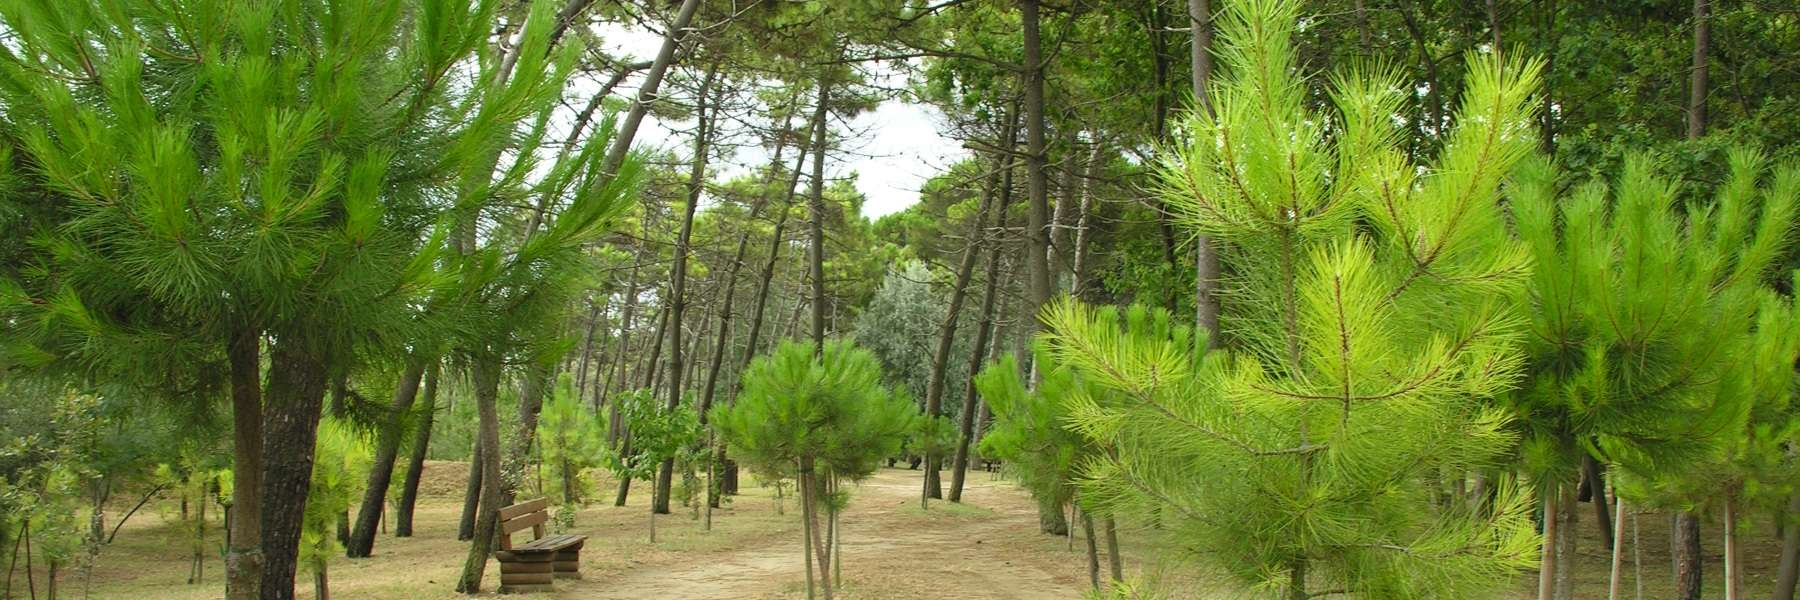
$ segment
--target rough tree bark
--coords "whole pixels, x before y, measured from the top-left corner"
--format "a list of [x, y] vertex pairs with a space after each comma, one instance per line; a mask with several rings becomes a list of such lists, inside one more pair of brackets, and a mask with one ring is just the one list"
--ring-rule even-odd
[[481, 472], [480, 507], [465, 564], [456, 586], [456, 591], [468, 594], [479, 593], [486, 564], [493, 549], [503, 486], [500, 465], [499, 419], [497, 409], [500, 361], [495, 357], [476, 357], [470, 362], [478, 419], [477, 445], [482, 458], [479, 462]]
[[264, 600], [291, 600], [294, 596], [294, 583], [306, 497], [310, 489], [316, 436], [328, 380], [326, 359], [321, 349], [310, 347], [302, 336], [290, 336], [271, 347], [268, 386], [263, 392], [267, 403], [262, 424], [263, 474], [261, 485], [262, 552], [264, 560], [260, 594]]
[[396, 537], [411, 537], [413, 533], [413, 516], [430, 441], [431, 433], [437, 407], [437, 396], [440, 374], [440, 361], [432, 360], [424, 377], [422, 407], [409, 458], [408, 466], [396, 508], [396, 524], [394, 530]]
[[[1197, 236], [1195, 258], [1196, 263], [1195, 316], [1197, 328], [1207, 333], [1207, 345], [1217, 346], [1219, 342], [1219, 317], [1220, 309], [1216, 293], [1221, 272], [1217, 248], [1208, 236]], [[1214, 67], [1210, 51], [1213, 34], [1212, 11], [1210, 0], [1188, 0], [1189, 15], [1192, 32], [1191, 56], [1193, 92], [1201, 109], [1211, 112], [1213, 108], [1207, 88]], [[1359, 20], [1363, 12], [1358, 9]]]
[[[385, 509], [385, 501], [402, 437], [399, 419], [382, 427], [367, 479], [364, 494], [346, 545], [346, 555], [353, 558], [367, 557], [371, 555], [377, 529]], [[395, 391], [392, 407], [395, 415], [403, 415], [409, 412], [417, 397], [426, 367], [426, 361], [418, 356], [408, 360]]]
[[229, 525], [229, 551], [225, 559], [227, 575], [227, 597], [231, 600], [252, 600], [260, 597], [260, 585], [263, 567], [261, 521], [261, 488], [263, 460], [261, 373], [261, 333], [253, 328], [239, 327], [233, 333], [227, 348], [232, 393], [235, 490], [230, 514], [239, 515]]
[[[1023, 85], [1026, 150], [1028, 216], [1025, 237], [1029, 276], [1026, 297], [1026, 309], [1022, 315], [1025, 329], [1033, 333], [1037, 330], [1041, 308], [1049, 302], [1051, 293], [1047, 257], [1048, 243], [1046, 227], [1049, 214], [1045, 165], [1045, 135], [1044, 60], [1041, 47], [1039, 0], [1019, 0], [1023, 46]], [[1030, 381], [1035, 389], [1035, 374]]]

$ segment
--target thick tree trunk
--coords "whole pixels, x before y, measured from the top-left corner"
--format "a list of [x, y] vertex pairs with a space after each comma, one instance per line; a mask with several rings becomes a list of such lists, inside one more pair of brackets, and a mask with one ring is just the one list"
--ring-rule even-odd
[[437, 395], [440, 373], [440, 361], [432, 360], [424, 377], [422, 410], [419, 411], [419, 422], [415, 433], [400, 497], [397, 504], [395, 514], [396, 523], [394, 530], [396, 537], [411, 537], [413, 533], [413, 517], [424, 467], [424, 462], [428, 453], [431, 433], [437, 407]]
[[[1196, 267], [1195, 290], [1196, 325], [1198, 330], [1206, 333], [1206, 343], [1215, 348], [1220, 342], [1219, 316], [1220, 308], [1216, 292], [1221, 273], [1217, 249], [1210, 237], [1202, 235], [1195, 239], [1195, 263]], [[1213, 60], [1210, 52], [1213, 33], [1211, 0], [1188, 0], [1192, 38], [1191, 52], [1192, 72], [1192, 90], [1201, 108], [1210, 113], [1213, 109], [1208, 87], [1213, 69]], [[1363, 19], [1359, 0], [1358, 19]], [[1366, 21], [1363, 28], [1366, 39]]]
[[[371, 556], [376, 531], [385, 510], [385, 502], [402, 436], [400, 418], [386, 425], [380, 433], [361, 504], [346, 544], [346, 555], [353, 558]], [[407, 415], [416, 399], [427, 363], [419, 357], [408, 360], [396, 389], [392, 406], [395, 415]]]
[[[684, 370], [683, 325], [687, 306], [686, 291], [687, 267], [694, 220], [705, 182], [705, 171], [709, 150], [709, 132], [711, 125], [707, 102], [717, 74], [717, 62], [708, 66], [697, 94], [696, 108], [697, 130], [694, 142], [694, 155], [691, 162], [683, 217], [676, 242], [673, 266], [671, 270], [670, 321], [669, 333], [671, 341], [670, 370], [670, 382], [665, 410], [672, 413], [679, 407], [683, 390]], [[652, 512], [668, 515], [674, 465], [673, 457], [664, 460], [658, 471], [653, 491]]]
[[1610, 505], [1607, 497], [1605, 471], [1603, 466], [1591, 456], [1583, 456], [1583, 474], [1585, 485], [1589, 495], [1588, 501], [1593, 503], [1597, 524], [1600, 530], [1604, 546], [1610, 551], [1613, 546], [1613, 524], [1610, 512]]
[[1097, 593], [1100, 589], [1100, 581], [1099, 577], [1100, 569], [1098, 546], [1095, 525], [1091, 514], [1084, 511], [1081, 514], [1082, 527], [1086, 545], [1087, 568], [1091, 589]]
[[1677, 599], [1682, 600], [1700, 600], [1702, 591], [1703, 555], [1700, 524], [1698, 515], [1686, 512], [1677, 514], [1674, 541], [1677, 552], [1676, 561]]
[[233, 417], [234, 471], [235, 483], [232, 508], [235, 514], [249, 517], [230, 520], [228, 550], [226, 557], [227, 597], [231, 600], [253, 600], [261, 597], [260, 589], [263, 567], [261, 523], [263, 452], [261, 377], [261, 333], [253, 329], [242, 327], [234, 331], [227, 347], [230, 372]]
[[1558, 503], [1558, 534], [1556, 540], [1556, 559], [1554, 600], [1575, 600], [1574, 585], [1576, 579], [1577, 543], [1580, 536], [1578, 526], [1580, 508], [1575, 498], [1576, 492], [1573, 486], [1564, 486], [1562, 495]]
[[[1800, 527], [1790, 521], [1784, 525], [1782, 536], [1782, 549], [1775, 586], [1772, 596], [1772, 600], [1793, 600], [1795, 596], [1796, 583], [1800, 581]], [[1800, 489], [1790, 494], [1784, 518], [1792, 519], [1795, 515], [1800, 515]]]
[[326, 362], [319, 349], [305, 347], [305, 339], [291, 339], [272, 345], [268, 386], [264, 393], [267, 403], [263, 424], [264, 475], [261, 484], [262, 550], [265, 562], [261, 582], [261, 597], [265, 600], [291, 600], [294, 596], [294, 581], [306, 501], [310, 488], [317, 430], [328, 379]]
[[468, 594], [479, 593], [487, 562], [495, 541], [503, 484], [500, 466], [502, 452], [500, 448], [497, 401], [501, 364], [498, 356], [477, 356], [472, 360], [471, 372], [478, 417], [477, 443], [479, 448], [481, 474], [480, 503], [474, 532], [465, 564], [456, 586], [456, 591]]
[[[1045, 167], [1045, 137], [1046, 119], [1044, 89], [1045, 68], [1040, 39], [1039, 0], [1019, 0], [1023, 42], [1024, 112], [1025, 116], [1028, 218], [1025, 234], [1029, 275], [1026, 298], [1026, 309], [1022, 315], [1024, 327], [1033, 334], [1037, 329], [1042, 308], [1049, 302], [1051, 293], [1047, 260], [1048, 241], [1046, 227], [1049, 214]], [[1030, 380], [1035, 388], [1035, 374]]]
[[1107, 546], [1111, 579], [1116, 584], [1124, 581], [1123, 577], [1122, 556], [1120, 550], [1115, 519], [1109, 515], [1103, 521], [1103, 528]]
[[1557, 516], [1560, 512], [1558, 506], [1561, 493], [1557, 486], [1542, 492], [1542, 544], [1537, 600], [1552, 600], [1555, 590], [1556, 567], [1557, 567], [1556, 555], [1559, 520]]
[[[821, 76], [817, 90], [817, 104], [813, 118], [813, 147], [815, 154], [809, 198], [809, 232], [810, 236], [809, 275], [811, 290], [811, 340], [818, 355], [823, 355], [825, 330], [824, 243], [824, 229], [823, 224], [825, 217], [823, 165], [826, 149], [827, 113], [830, 99], [829, 80]], [[829, 586], [826, 597], [830, 597]]]

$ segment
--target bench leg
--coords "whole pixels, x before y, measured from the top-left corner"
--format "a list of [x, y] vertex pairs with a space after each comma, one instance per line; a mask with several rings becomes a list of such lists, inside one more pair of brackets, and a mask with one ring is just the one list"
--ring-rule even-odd
[[582, 579], [579, 570], [579, 559], [580, 545], [555, 553], [554, 568], [554, 577], [564, 579]]
[[552, 584], [555, 574], [554, 554], [544, 553], [518, 557], [512, 560], [504, 560], [500, 561], [501, 581], [498, 593], [545, 592], [553, 590]]

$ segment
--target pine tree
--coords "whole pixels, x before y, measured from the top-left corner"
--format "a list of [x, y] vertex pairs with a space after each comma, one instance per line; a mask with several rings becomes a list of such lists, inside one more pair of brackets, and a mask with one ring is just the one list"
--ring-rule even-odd
[[1195, 110], [1163, 171], [1164, 197], [1198, 230], [1220, 245], [1224, 270], [1221, 326], [1233, 344], [1231, 352], [1196, 356], [1193, 342], [1155, 327], [1134, 327], [1075, 304], [1059, 304], [1044, 315], [1053, 358], [1113, 393], [1075, 405], [1070, 422], [1114, 454], [1085, 463], [1080, 493], [1119, 512], [1154, 507], [1183, 546], [1251, 586], [1298, 600], [1329, 593], [1354, 597], [1465, 598], [1491, 595], [1536, 557], [1526, 493], [1503, 480], [1487, 513], [1438, 505], [1431, 480], [1501, 463], [1514, 442], [1504, 414], [1488, 400], [1508, 389], [1519, 375], [1521, 322], [1514, 312], [1529, 265], [1525, 249], [1508, 237], [1498, 203], [1500, 182], [1534, 146], [1529, 109], [1539, 70], [1537, 62], [1471, 54], [1463, 103], [1435, 164], [1414, 165], [1400, 144], [1395, 115], [1407, 93], [1389, 68], [1365, 65], [1333, 75], [1332, 112], [1314, 110], [1291, 43], [1301, 19], [1297, 1], [1248, 0], [1231, 4], [1222, 16], [1211, 112]]
[[772, 354], [756, 359], [744, 374], [742, 391], [734, 404], [715, 406], [708, 420], [730, 445], [732, 454], [764, 478], [777, 479], [791, 473], [797, 476], [806, 538], [809, 598], [813, 596], [812, 565], [816, 565], [826, 599], [833, 598], [834, 586], [830, 571], [832, 548], [838, 536], [825, 536], [820, 510], [831, 513], [825, 517], [835, 530], [836, 516], [845, 502], [839, 482], [864, 480], [878, 469], [880, 460], [897, 452], [904, 434], [913, 427], [917, 416], [914, 404], [895, 397], [882, 384], [881, 365], [872, 353], [843, 340], [831, 341], [816, 355], [814, 345], [793, 341], [783, 342]]
[[[1555, 173], [1538, 160], [1521, 169], [1509, 198], [1518, 235], [1530, 247], [1534, 265], [1530, 288], [1531, 330], [1527, 347], [1527, 376], [1510, 400], [1521, 418], [1523, 467], [1537, 479], [1550, 515], [1572, 515], [1576, 469], [1585, 455], [1614, 466], [1618, 472], [1615, 483], [1629, 500], [1683, 510], [1702, 508], [1729, 486], [1728, 470], [1702, 468], [1706, 463], [1728, 463], [1727, 449], [1748, 442], [1747, 417], [1760, 402], [1753, 380], [1768, 378], [1746, 370], [1756, 353], [1780, 352], [1752, 336], [1766, 293], [1765, 278], [1790, 237], [1800, 182], [1793, 169], [1784, 169], [1765, 190], [1758, 187], [1768, 168], [1760, 153], [1738, 150], [1732, 155], [1728, 179], [1711, 201], [1682, 204], [1679, 186], [1656, 173], [1656, 164], [1644, 156], [1628, 160], [1613, 185], [1596, 180], [1559, 195]], [[1558, 559], [1546, 562], [1544, 585], [1556, 598], [1572, 598], [1572, 538], [1546, 539]]]

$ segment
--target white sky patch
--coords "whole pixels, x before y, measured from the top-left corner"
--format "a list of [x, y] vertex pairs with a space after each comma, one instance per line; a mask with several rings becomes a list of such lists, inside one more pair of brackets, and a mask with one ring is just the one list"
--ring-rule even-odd
[[[833, 119], [833, 134], [844, 137], [839, 153], [826, 161], [826, 177], [831, 180], [856, 174], [856, 188], [868, 198], [862, 213], [872, 219], [903, 210], [919, 201], [919, 189], [927, 180], [968, 155], [958, 142], [939, 135], [941, 113], [929, 105], [897, 99], [884, 101], [873, 110], [853, 117], [847, 125]], [[602, 48], [608, 55], [631, 60], [651, 60], [662, 43], [661, 33], [609, 23], [598, 28]], [[645, 119], [633, 143], [639, 149], [668, 151], [678, 156], [691, 156], [693, 120], [666, 123], [652, 115]], [[724, 180], [752, 171], [768, 163], [770, 154], [743, 131], [733, 131], [735, 123], [724, 123], [721, 141], [743, 144], [732, 156], [708, 167], [715, 178]], [[599, 86], [599, 81], [581, 79], [573, 82], [569, 91], [570, 102], [578, 109]], [[881, 85], [896, 88], [904, 77], [881, 64], [874, 67]], [[613, 91], [617, 97], [633, 99], [643, 78], [631, 77]], [[782, 159], [792, 167], [793, 155], [791, 150]], [[664, 92], [674, 93], [665, 78]]]

